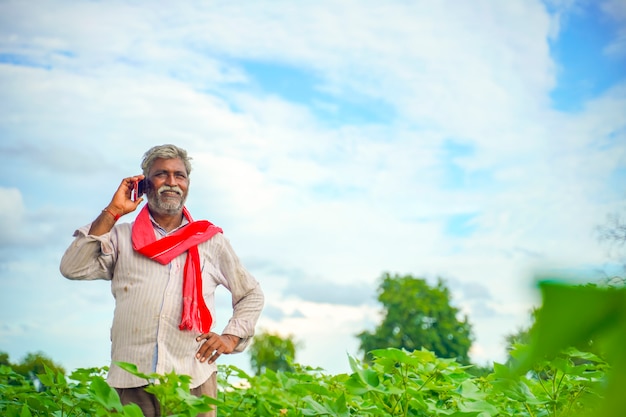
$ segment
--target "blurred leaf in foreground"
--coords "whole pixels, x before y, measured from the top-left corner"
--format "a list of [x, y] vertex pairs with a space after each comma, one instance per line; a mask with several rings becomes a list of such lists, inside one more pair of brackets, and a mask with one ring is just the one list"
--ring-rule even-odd
[[539, 284], [542, 295], [543, 304], [537, 315], [537, 319], [530, 333], [530, 348], [521, 356], [514, 370], [518, 373], [522, 373], [529, 369], [535, 362], [554, 356], [562, 350], [572, 346], [584, 349], [592, 345], [594, 351], [600, 352], [611, 366], [608, 376], [601, 416], [622, 416], [626, 406], [626, 396], [622, 394], [626, 383], [626, 288], [605, 288], [592, 285], [576, 286], [550, 280], [542, 280]]

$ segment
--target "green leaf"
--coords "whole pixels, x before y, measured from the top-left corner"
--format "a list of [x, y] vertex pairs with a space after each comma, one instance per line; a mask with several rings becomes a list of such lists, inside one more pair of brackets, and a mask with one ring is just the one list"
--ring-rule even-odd
[[99, 377], [95, 377], [91, 382], [90, 386], [90, 390], [93, 394], [93, 399], [103, 405], [108, 410], [112, 411], [114, 410], [118, 412], [122, 410], [122, 405], [120, 401], [119, 397], [116, 391], [109, 386], [103, 378]]
[[463, 398], [467, 399], [476, 400], [480, 400], [484, 399], [486, 395], [484, 392], [480, 391], [478, 387], [474, 383], [474, 382], [468, 379], [464, 381], [460, 384], [456, 390]]
[[344, 393], [342, 392], [337, 398], [334, 402], [331, 407], [337, 416], [345, 417], [349, 416], [349, 411]]
[[296, 384], [291, 388], [295, 390], [300, 388], [306, 391], [307, 391], [320, 395], [325, 396], [329, 396], [333, 395], [333, 393], [325, 387], [318, 384], [310, 383], [302, 383], [300, 384]]
[[459, 405], [459, 411], [470, 413], [477, 413], [482, 415], [493, 416], [497, 415], [499, 412], [498, 408], [486, 401], [471, 401], [461, 402]]
[[[568, 347], [586, 345], [591, 338], [602, 344], [607, 338], [612, 339], [626, 327], [626, 290], [619, 288], [601, 288], [589, 286], [573, 286], [555, 282], [540, 282], [543, 299], [543, 305], [537, 314], [537, 321], [531, 332], [531, 351], [519, 367], [528, 367], [530, 363], [547, 356], [551, 356]], [[619, 339], [626, 343], [626, 332]]]
[[586, 346], [592, 339], [595, 345], [606, 351], [608, 360], [612, 367], [608, 379], [603, 406], [598, 415], [609, 416], [621, 416], [626, 406], [626, 398], [623, 394], [623, 388], [626, 384], [626, 356], [623, 352], [626, 345], [626, 288], [601, 288], [594, 286], [575, 286], [552, 281], [544, 281], [539, 284], [543, 298], [543, 305], [537, 314], [537, 320], [531, 331], [530, 350], [520, 357], [520, 362], [515, 370], [519, 374], [530, 368], [533, 364], [547, 357], [552, 357], [560, 351], [570, 347]]
[[[328, 409], [321, 404], [316, 401], [310, 396], [306, 396], [302, 398], [305, 403], [310, 406], [312, 410], [302, 409], [303, 415], [326, 415], [330, 414]], [[310, 412], [313, 411], [314, 413]]]
[[38, 374], [37, 377], [44, 386], [50, 387], [54, 385], [55, 383], [55, 379], [53, 374], [49, 373], [44, 373], [46, 374]]
[[526, 384], [521, 381], [513, 379], [507, 376], [507, 377], [501, 379], [497, 379], [493, 381], [493, 386], [499, 391], [509, 398], [513, 400], [521, 402], [525, 402], [534, 401], [535, 397]]
[[370, 386], [375, 388], [379, 386], [380, 382], [378, 373], [375, 371], [370, 369], [366, 369], [362, 371], [361, 375], [364, 381], [365, 382]]
[[355, 358], [353, 356], [349, 355], [348, 355], [350, 367], [352, 371], [356, 373], [360, 371], [361, 368], [360, 368], [359, 364]]
[[115, 362], [115, 365], [137, 377], [149, 380], [156, 376], [154, 375], [149, 375], [139, 372], [137, 367], [135, 364], [123, 362]]
[[231, 373], [238, 378], [247, 380], [251, 380], [253, 378], [249, 375], [243, 370], [233, 365], [218, 365], [218, 367], [220, 371], [220, 373], [224, 373], [227, 372]]
[[357, 373], [351, 375], [349, 379], [345, 382], [345, 386], [347, 390], [351, 393], [355, 395], [362, 395], [368, 392], [370, 389], [360, 377]]
[[27, 405], [24, 405], [22, 408], [20, 415], [20, 417], [32, 417], [32, 415], [29, 408], [28, 409]]
[[122, 412], [125, 417], [144, 417], [143, 411], [141, 409], [138, 405], [133, 403], [134, 404], [128, 404], [123, 406], [123, 408]]

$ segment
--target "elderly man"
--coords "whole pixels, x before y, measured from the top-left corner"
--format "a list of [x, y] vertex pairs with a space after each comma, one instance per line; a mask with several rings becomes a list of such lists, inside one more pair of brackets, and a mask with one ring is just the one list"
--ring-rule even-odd
[[[264, 297], [258, 283], [243, 266], [220, 228], [205, 220], [194, 221], [184, 205], [189, 190], [191, 165], [186, 151], [173, 145], [155, 146], [145, 153], [142, 163], [143, 174], [123, 179], [111, 201], [94, 222], [77, 230], [75, 239], [62, 258], [60, 269], [65, 278], [76, 280], [106, 279], [111, 281], [112, 292], [116, 302], [111, 332], [112, 362], [108, 377], [109, 384], [117, 390], [123, 403], [134, 403], [140, 406], [146, 416], [160, 416], [160, 407], [155, 397], [145, 391], [146, 381], [130, 374], [116, 366], [115, 362], [128, 362], [136, 364], [140, 372], [165, 374], [172, 371], [192, 377], [191, 390], [194, 395], [208, 395], [215, 398], [217, 392], [216, 361], [220, 355], [243, 351], [251, 339], [264, 302]], [[232, 315], [221, 334], [212, 332], [215, 288], [221, 284], [231, 292], [233, 309]], [[132, 223], [116, 223], [121, 217], [136, 210], [144, 199], [135, 193], [141, 183], [148, 201]]]

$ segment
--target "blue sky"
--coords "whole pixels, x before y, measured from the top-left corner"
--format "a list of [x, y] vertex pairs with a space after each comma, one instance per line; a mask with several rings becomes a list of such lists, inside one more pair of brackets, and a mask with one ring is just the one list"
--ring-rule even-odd
[[[258, 328], [294, 336], [301, 344], [297, 361], [336, 373], [350, 371], [346, 354], [357, 354], [357, 334], [380, 321], [375, 287], [384, 271], [447, 281], [455, 303], [472, 323], [476, 339], [469, 356], [477, 363], [505, 360], [504, 337], [528, 323], [528, 310], [538, 302], [533, 282], [533, 271], [550, 269], [584, 271], [592, 280], [621, 271], [595, 231], [613, 213], [623, 212], [626, 201], [626, 1], [618, 0], [490, 1], [471, 2], [327, 1], [181, 2], [175, 7], [152, 2], [0, 2], [0, 192], [0, 348], [17, 361], [28, 352], [42, 351], [69, 368], [107, 365], [113, 300], [107, 282], [71, 282], [59, 276], [58, 263], [76, 228], [91, 221], [109, 201], [122, 177], [138, 173], [142, 153], [155, 144], [174, 143], [189, 150], [194, 162], [188, 206], [195, 218], [205, 218], [221, 226], [248, 268], [264, 286], [268, 302]], [[247, 368], [247, 354], [227, 358], [228, 362]], [[228, 311], [229, 299], [223, 292], [217, 311]], [[225, 325], [226, 316], [218, 316], [218, 326]]]

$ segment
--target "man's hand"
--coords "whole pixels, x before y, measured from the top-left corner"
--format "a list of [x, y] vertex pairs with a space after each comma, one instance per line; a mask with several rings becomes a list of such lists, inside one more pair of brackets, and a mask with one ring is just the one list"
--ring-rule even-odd
[[123, 215], [134, 211], [143, 200], [141, 197], [134, 202], [131, 198], [132, 193], [135, 183], [145, 178], [144, 175], [138, 175], [132, 177], [124, 178], [121, 183], [108, 206], [106, 206], [116, 214]]
[[115, 193], [110, 203], [92, 224], [88, 234], [98, 236], [109, 232], [112, 228], [118, 218], [137, 209], [143, 198], [139, 198], [136, 202], [131, 199], [132, 192], [135, 182], [139, 181], [144, 178], [144, 174], [131, 177], [124, 178]]
[[227, 334], [221, 335], [211, 332], [200, 335], [195, 339], [199, 342], [204, 339], [205, 340], [199, 349], [196, 355], [196, 358], [203, 362], [208, 359], [208, 363], [210, 364], [214, 363], [221, 354], [231, 354], [241, 340], [238, 336]]

